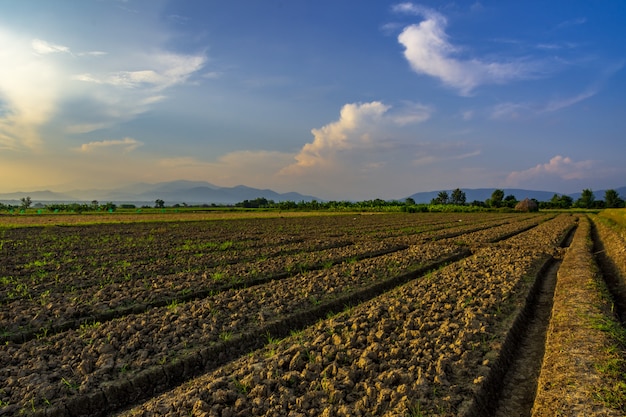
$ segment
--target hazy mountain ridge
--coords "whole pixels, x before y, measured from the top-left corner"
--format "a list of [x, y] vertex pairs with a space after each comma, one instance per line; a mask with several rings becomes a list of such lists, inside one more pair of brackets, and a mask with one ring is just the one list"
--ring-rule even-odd
[[5, 193], [0, 193], [0, 201], [9, 204], [18, 204], [21, 198], [29, 196], [34, 203], [69, 202], [89, 202], [95, 200], [102, 202], [145, 204], [153, 205], [156, 199], [162, 199], [166, 205], [181, 204], [234, 204], [242, 201], [263, 198], [277, 202], [284, 201], [301, 201], [322, 200], [316, 197], [302, 194], [295, 192], [279, 193], [269, 189], [258, 189], [241, 185], [233, 187], [220, 187], [207, 182], [181, 180], [154, 184], [142, 183], [132, 184], [111, 190], [94, 189], [90, 190], [75, 190], [61, 193], [48, 190]]
[[[279, 193], [269, 189], [259, 189], [241, 185], [233, 187], [222, 187], [203, 181], [194, 181], [180, 180], [153, 184], [147, 183], [135, 183], [110, 190], [95, 189], [87, 190], [74, 190], [66, 192], [57, 192], [49, 190], [30, 191], [6, 193], [0, 193], [0, 203], [19, 205], [21, 198], [29, 196], [34, 203], [45, 203], [89, 202], [96, 200], [100, 202], [129, 203], [141, 205], [153, 205], [156, 199], [162, 199], [166, 205], [181, 204], [233, 204], [247, 200], [263, 198], [277, 202], [284, 201], [326, 201], [320, 198], [295, 192]], [[555, 194], [564, 195], [557, 192], [520, 189], [509, 189], [503, 188], [505, 196], [514, 195], [518, 201], [527, 198], [535, 199], [539, 201], [549, 201]], [[480, 188], [478, 189], [462, 189], [466, 196], [466, 200], [469, 204], [473, 201], [484, 201], [490, 197], [496, 188]], [[401, 197], [397, 200], [403, 200], [408, 197], [413, 198], [417, 204], [429, 203], [442, 191], [446, 191], [450, 195], [453, 190], [436, 190], [438, 191], [419, 192], [406, 197]], [[593, 191], [597, 201], [604, 199], [605, 190]], [[622, 198], [626, 198], [626, 186], [614, 189]], [[571, 194], [567, 194], [575, 200], [580, 199], [581, 192]]]

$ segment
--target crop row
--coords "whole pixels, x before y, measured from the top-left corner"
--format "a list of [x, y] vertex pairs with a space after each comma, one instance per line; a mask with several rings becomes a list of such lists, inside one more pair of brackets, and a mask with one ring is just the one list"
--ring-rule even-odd
[[[141, 388], [142, 393], [158, 390], [177, 382], [183, 373], [185, 378], [228, 359], [224, 345], [232, 349], [234, 341], [251, 340], [247, 347], [257, 347], [272, 340], [280, 329], [295, 329], [307, 324], [297, 321], [317, 319], [331, 308], [336, 311], [349, 302], [370, 298], [393, 283], [415, 277], [416, 270], [467, 254], [466, 244], [458, 244], [458, 236], [434, 242], [423, 241], [404, 250], [361, 260], [350, 260], [315, 271], [307, 270], [284, 279], [272, 281], [258, 286], [220, 292], [199, 300], [182, 303], [175, 303], [111, 321], [86, 323], [81, 327], [50, 336], [41, 333], [40, 338], [20, 344], [7, 343], [0, 352], [0, 361], [7, 364], [0, 377], [5, 383], [0, 389], [0, 401], [12, 410], [44, 407], [69, 401], [74, 405], [96, 392], [103, 396], [108, 393], [106, 400], [109, 407], [127, 402], [115, 398], [115, 388], [120, 380]], [[482, 230], [464, 235], [468, 242], [493, 242], [537, 224], [537, 218], [491, 227], [491, 235]], [[543, 230], [549, 233], [553, 243], [573, 221], [569, 216], [561, 216], [521, 234], [527, 240], [515, 243], [516, 248], [525, 245], [534, 248]], [[147, 375], [156, 376], [160, 371], [161, 378], [151, 378], [149, 387], [143, 386]], [[188, 371], [176, 370], [180, 365]], [[527, 249], [538, 254], [539, 249]]]
[[[322, 243], [318, 237], [296, 244], [252, 250], [226, 250], [228, 261], [221, 255], [194, 256], [196, 273], [186, 271], [172, 274], [149, 274], [141, 267], [136, 274], [147, 274], [137, 278], [116, 275], [116, 270], [94, 271], [91, 280], [80, 277], [67, 278], [64, 286], [52, 287], [36, 296], [29, 292], [24, 296], [6, 300], [0, 314], [0, 328], [3, 332], [3, 340], [21, 341], [36, 337], [38, 333], [54, 333], [92, 321], [101, 321], [173, 302], [201, 298], [216, 292], [257, 284], [294, 275], [299, 271], [318, 270], [349, 260], [353, 261], [395, 251], [424, 242], [472, 235], [468, 231], [477, 230], [493, 234], [497, 227], [502, 227], [515, 233], [537, 224], [538, 217], [530, 217], [503, 224], [492, 221], [484, 225], [460, 225], [456, 222], [446, 229], [437, 228], [396, 237], [366, 240], [361, 236], [352, 236], [357, 243], [346, 242], [344, 236]], [[463, 244], [481, 241], [480, 233]], [[109, 253], [103, 252], [102, 256], [109, 257]], [[70, 282], [77, 283], [68, 288]], [[186, 257], [177, 255], [180, 260]]]
[[497, 245], [484, 247], [473, 255], [332, 317], [279, 341], [269, 341], [266, 347], [151, 400], [124, 414], [128, 416], [181, 415], [215, 416], [276, 415], [311, 416], [418, 415], [463, 415], [476, 407], [474, 399], [483, 390], [490, 373], [497, 363], [513, 320], [524, 304], [540, 265], [547, 260], [574, 224], [575, 219], [569, 216], [558, 218]]

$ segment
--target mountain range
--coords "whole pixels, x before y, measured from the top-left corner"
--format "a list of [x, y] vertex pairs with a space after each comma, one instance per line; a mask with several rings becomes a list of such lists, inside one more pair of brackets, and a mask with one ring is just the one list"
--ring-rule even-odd
[[247, 200], [263, 198], [277, 202], [284, 201], [302, 201], [321, 200], [313, 196], [304, 195], [296, 192], [279, 193], [269, 189], [258, 189], [241, 185], [233, 187], [220, 187], [207, 182], [179, 180], [180, 181], [165, 182], [153, 184], [145, 183], [137, 183], [110, 190], [93, 189], [89, 190], [75, 190], [61, 193], [48, 190], [24, 192], [0, 193], [0, 202], [7, 204], [18, 204], [21, 198], [29, 196], [34, 203], [39, 202], [46, 203], [55, 202], [59, 203], [93, 201], [136, 204], [137, 205], [153, 205], [157, 199], [163, 200], [166, 205], [181, 204], [233, 204]]
[[[241, 185], [233, 187], [222, 187], [203, 181], [194, 181], [181, 180], [154, 184], [146, 183], [135, 183], [114, 189], [106, 190], [99, 189], [79, 190], [74, 190], [66, 192], [55, 192], [50, 190], [6, 193], [0, 193], [0, 203], [18, 205], [21, 198], [30, 197], [33, 203], [52, 203], [89, 202], [95, 200], [102, 202], [113, 202], [117, 204], [153, 205], [157, 199], [163, 200], [166, 205], [181, 204], [233, 204], [247, 200], [263, 198], [277, 202], [284, 201], [325, 201], [320, 198], [295, 192], [279, 193], [269, 189], [258, 189]], [[504, 189], [505, 196], [514, 195], [518, 201], [527, 198], [535, 199], [539, 201], [549, 201], [555, 194], [562, 195], [562, 193], [520, 189]], [[495, 188], [482, 188], [478, 189], [462, 189], [466, 196], [466, 202], [483, 201], [490, 198]], [[437, 190], [439, 191], [420, 192], [407, 196], [397, 198], [401, 200], [410, 197], [418, 204], [427, 203], [438, 196], [439, 192], [446, 191], [450, 195], [453, 190]], [[594, 191], [595, 198], [599, 200], [604, 198], [605, 190]], [[623, 199], [626, 195], [626, 186], [615, 189]], [[581, 193], [567, 194], [575, 200], [580, 198]]]

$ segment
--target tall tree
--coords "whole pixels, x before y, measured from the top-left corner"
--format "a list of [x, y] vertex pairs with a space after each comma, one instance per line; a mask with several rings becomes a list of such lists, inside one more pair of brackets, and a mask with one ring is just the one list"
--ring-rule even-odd
[[444, 204], [444, 205], [449, 203], [449, 196], [447, 192], [445, 191], [440, 191], [438, 194], [437, 198], [433, 200], [434, 204]]
[[588, 209], [593, 207], [594, 206], [595, 198], [593, 191], [590, 189], [583, 189], [581, 196], [577, 201], [577, 206], [581, 208], [586, 208]]
[[497, 189], [493, 191], [493, 192], [490, 199], [488, 201], [488, 205], [491, 207], [501, 207], [504, 197], [504, 191], [500, 189]]
[[465, 192], [464, 192], [458, 188], [454, 190], [453, 189], [451, 196], [451, 203], [457, 205], [464, 205], [466, 202], [466, 196]]
[[32, 205], [32, 201], [30, 196], [26, 196], [28, 197], [21, 198], [21, 208], [23, 209], [27, 209]]
[[605, 197], [604, 199], [606, 208], [619, 208], [624, 206], [624, 201], [620, 198], [618, 193], [613, 189], [610, 189], [605, 191]]

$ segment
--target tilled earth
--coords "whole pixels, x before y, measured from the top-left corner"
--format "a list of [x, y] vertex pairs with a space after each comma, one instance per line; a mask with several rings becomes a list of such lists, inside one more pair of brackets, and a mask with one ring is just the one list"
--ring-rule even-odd
[[561, 253], [564, 239], [578, 221], [571, 215], [478, 214], [368, 215], [144, 223], [0, 229], [1, 247], [0, 329], [4, 344], [0, 349], [0, 414], [75, 415], [110, 415], [132, 406], [127, 415], [455, 415], [476, 413], [476, 399], [492, 389], [494, 369], [500, 367], [508, 336], [543, 266]]

